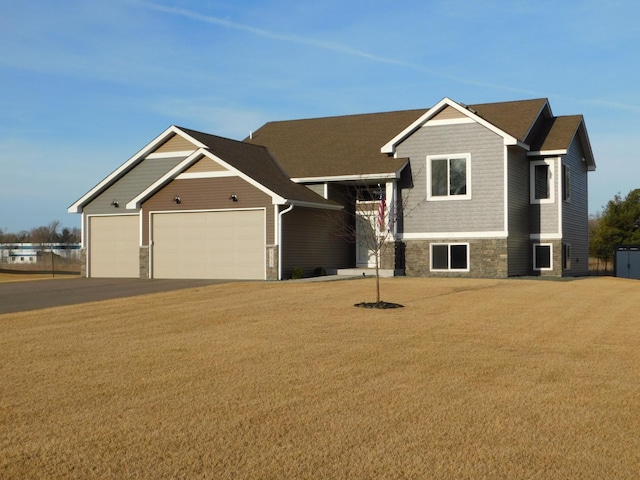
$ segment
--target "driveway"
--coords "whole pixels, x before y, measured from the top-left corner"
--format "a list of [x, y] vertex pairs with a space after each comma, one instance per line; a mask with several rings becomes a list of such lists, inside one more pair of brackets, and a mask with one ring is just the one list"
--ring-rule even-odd
[[187, 288], [191, 288], [229, 282], [231, 280], [169, 280], [71, 278], [73, 279], [52, 279], [4, 283], [0, 283], [0, 314], [12, 313], [45, 308], [68, 305], [168, 291]]

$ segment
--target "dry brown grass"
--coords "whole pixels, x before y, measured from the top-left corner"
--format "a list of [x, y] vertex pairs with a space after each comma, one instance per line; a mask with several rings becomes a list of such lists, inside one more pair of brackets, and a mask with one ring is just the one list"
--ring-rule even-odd
[[[45, 274], [19, 273], [16, 273], [0, 272], [0, 283], [4, 283], [24, 281], [38, 280], [47, 279], [57, 278], [59, 277], [54, 277], [51, 273]], [[68, 278], [72, 276], [67, 275]], [[64, 277], [59, 276], [60, 279]]]
[[417, 279], [382, 279], [383, 299], [404, 304], [404, 309], [375, 311], [353, 308], [353, 302], [372, 300], [373, 280], [314, 283], [238, 283], [104, 302], [0, 316], [0, 478], [509, 478], [570, 479], [637, 478], [640, 464], [640, 283], [631, 279], [595, 278], [571, 281]]

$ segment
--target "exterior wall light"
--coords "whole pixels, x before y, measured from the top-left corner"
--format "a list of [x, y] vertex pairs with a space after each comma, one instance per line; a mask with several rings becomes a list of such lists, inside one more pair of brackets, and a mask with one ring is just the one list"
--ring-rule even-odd
[[176, 196], [173, 198], [173, 202], [177, 204], [181, 204], [181, 200], [180, 196]]
[[117, 200], [113, 200], [110, 205], [114, 207], [114, 208], [118, 208], [119, 206], [119, 202]]
[[237, 202], [238, 200], [238, 196], [235, 194], [233, 194], [228, 198], [234, 202]]

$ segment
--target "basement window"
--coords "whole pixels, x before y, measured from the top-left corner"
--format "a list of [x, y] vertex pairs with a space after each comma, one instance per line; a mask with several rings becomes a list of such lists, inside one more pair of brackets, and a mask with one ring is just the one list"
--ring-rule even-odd
[[552, 270], [552, 244], [535, 244], [533, 247], [533, 266], [534, 270], [541, 271], [547, 271]]
[[431, 271], [469, 271], [469, 244], [465, 243], [461, 244], [434, 243], [430, 245], [431, 249]]

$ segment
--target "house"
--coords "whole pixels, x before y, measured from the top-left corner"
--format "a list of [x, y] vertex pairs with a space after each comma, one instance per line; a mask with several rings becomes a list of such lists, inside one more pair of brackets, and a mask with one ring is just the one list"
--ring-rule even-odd
[[[596, 167], [583, 116], [554, 116], [547, 98], [467, 106], [445, 98], [431, 108], [267, 123], [241, 142], [172, 125], [68, 208], [82, 215], [84, 275], [94, 277], [286, 279], [297, 266], [309, 275], [318, 267], [328, 270], [372, 266], [372, 251], [358, 239], [343, 234], [342, 225], [385, 230], [390, 247], [380, 257], [382, 268], [405, 275], [503, 277], [528, 275], [579, 276], [588, 272], [587, 203], [587, 173]], [[385, 202], [384, 222], [371, 221], [382, 197]]]

